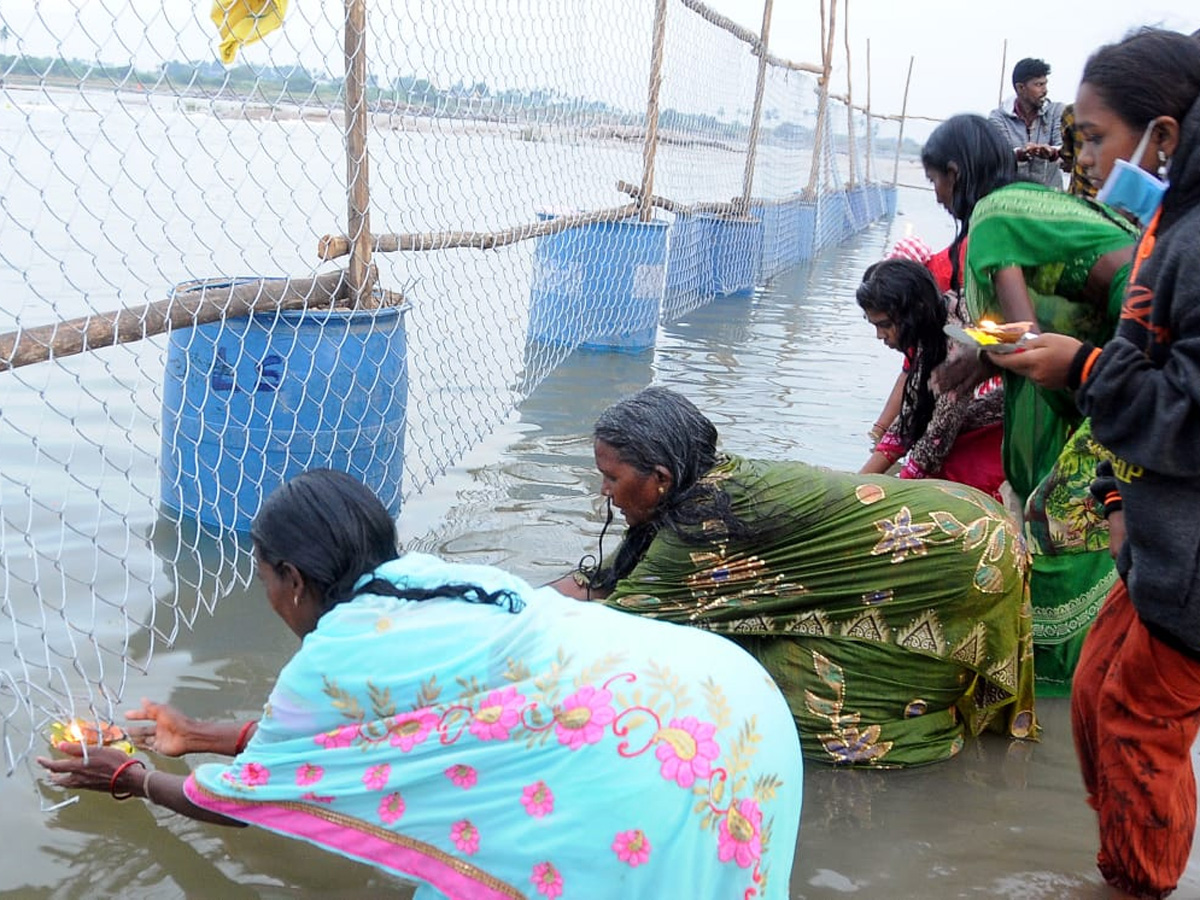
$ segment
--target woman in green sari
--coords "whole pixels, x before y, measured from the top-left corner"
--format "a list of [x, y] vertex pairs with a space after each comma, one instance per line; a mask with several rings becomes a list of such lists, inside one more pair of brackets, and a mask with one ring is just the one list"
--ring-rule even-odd
[[805, 757], [830, 764], [889, 767], [921, 765], [955, 756], [967, 736], [989, 729], [1017, 738], [1035, 738], [1031, 625], [1026, 583], [1026, 550], [1019, 532], [1000, 506], [981, 492], [956, 483], [836, 473], [797, 462], [762, 462], [717, 452], [717, 429], [689, 400], [664, 388], [651, 387], [610, 407], [595, 424], [595, 452], [606, 498], [624, 513], [629, 528], [617, 552], [596, 571], [577, 572], [554, 585], [568, 595], [602, 600], [630, 612], [710, 630], [733, 638], [757, 657], [783, 690], [797, 724]]
[[[1035, 330], [1067, 334], [1102, 345], [1115, 331], [1137, 235], [1135, 226], [1100, 204], [1033, 184], [1016, 182], [1011, 152], [982, 117], [963, 115], [950, 118], [933, 132], [923, 148], [922, 159], [939, 199], [959, 224], [954, 247], [969, 238], [962, 281], [968, 310], [974, 321], [1033, 322]], [[1001, 455], [1006, 477], [1024, 512], [1026, 535], [1033, 561], [1030, 581], [1038, 686], [1044, 694], [1067, 694], [1085, 634], [1117, 577], [1108, 549], [1107, 525], [1087, 490], [1103, 453], [1069, 392], [1044, 390], [1021, 376], [1005, 372], [1005, 432]]]

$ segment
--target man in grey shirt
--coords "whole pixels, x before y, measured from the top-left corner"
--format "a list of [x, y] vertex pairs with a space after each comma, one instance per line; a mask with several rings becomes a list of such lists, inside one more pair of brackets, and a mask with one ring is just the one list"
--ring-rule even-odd
[[1012, 80], [1016, 93], [1015, 100], [992, 111], [988, 119], [1013, 149], [1017, 160], [1018, 174], [1024, 179], [1043, 184], [1058, 190], [1062, 190], [1062, 175], [1058, 161], [1062, 143], [1061, 124], [1063, 104], [1047, 100], [1050, 66], [1041, 59], [1026, 58], [1019, 61], [1013, 68]]

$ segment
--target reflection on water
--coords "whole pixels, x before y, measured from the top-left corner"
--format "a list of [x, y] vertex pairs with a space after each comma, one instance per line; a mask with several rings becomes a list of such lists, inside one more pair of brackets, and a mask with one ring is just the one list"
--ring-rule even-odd
[[[951, 229], [929, 198], [904, 203], [925, 211], [870, 230], [820, 259], [784, 274], [753, 298], [719, 300], [662, 329], [655, 350], [641, 354], [572, 354], [528, 396], [511, 419], [431, 488], [406, 504], [399, 526], [403, 544], [459, 561], [498, 563], [538, 583], [557, 576], [594, 548], [600, 526], [590, 433], [593, 420], [607, 404], [650, 383], [664, 383], [687, 393], [717, 423], [725, 449], [752, 456], [799, 459], [840, 468], [857, 469], [869, 450], [864, 436], [894, 379], [900, 358], [875, 340], [852, 298], [864, 267], [878, 258], [908, 220], [933, 247], [946, 243]], [[1096, 900], [1110, 896], [1094, 870], [1095, 823], [1084, 800], [1071, 744], [1066, 700], [1040, 703], [1046, 738], [1036, 745], [985, 736], [949, 762], [907, 772], [861, 772], [809, 767], [791, 898], [981, 898]], [[92, 795], [49, 815], [37, 811], [42, 799], [23, 776], [0, 783], [6, 856], [27, 864], [0, 867], [0, 896], [91, 897], [341, 897], [408, 896], [396, 879], [256, 829], [223, 830]], [[162, 564], [182, 584], [175, 599], [179, 610], [201, 612], [126, 694], [169, 700], [196, 716], [246, 718], [260, 708], [280, 667], [295, 648], [295, 639], [274, 616], [248, 569], [242, 567], [212, 617], [207, 613], [217, 559], [245, 559], [246, 547], [226, 546], [160, 519], [151, 542]], [[1177, 896], [1200, 898], [1200, 874], [1193, 866]]]

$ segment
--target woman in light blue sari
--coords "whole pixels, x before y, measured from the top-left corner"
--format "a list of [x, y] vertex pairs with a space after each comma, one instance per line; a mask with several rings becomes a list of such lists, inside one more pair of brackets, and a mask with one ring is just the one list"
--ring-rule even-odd
[[272, 606], [304, 643], [284, 667], [257, 726], [204, 726], [167, 707], [150, 704], [130, 717], [147, 721], [130, 732], [137, 746], [173, 756], [200, 749], [233, 753], [231, 763], [202, 765], [186, 778], [155, 770], [117, 750], [61, 745], [66, 758], [41, 761], [58, 785], [140, 796], [195, 818], [232, 825], [255, 824], [420, 881], [437, 897], [786, 897], [800, 814], [803, 765], [791, 715], [779, 690], [750, 655], [717, 636], [571, 600], [488, 566], [453, 565], [419, 553], [396, 557], [394, 523], [372, 492], [348, 475], [319, 469], [303, 474], [268, 498], [251, 528], [261, 578]]

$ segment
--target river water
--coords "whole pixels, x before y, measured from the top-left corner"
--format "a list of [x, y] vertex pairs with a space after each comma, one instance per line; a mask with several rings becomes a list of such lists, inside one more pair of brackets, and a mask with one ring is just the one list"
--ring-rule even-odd
[[[857, 468], [868, 452], [865, 436], [894, 378], [900, 358], [878, 343], [853, 302], [853, 289], [864, 268], [910, 230], [937, 247], [948, 241], [952, 228], [927, 191], [902, 190], [900, 215], [776, 279], [751, 298], [719, 300], [662, 329], [655, 349], [641, 354], [572, 354], [521, 404], [517, 412], [455, 467], [407, 503], [399, 524], [404, 545], [459, 560], [499, 564], [539, 583], [560, 574], [594, 548], [600, 522], [588, 432], [598, 412], [615, 399], [650, 383], [667, 384], [689, 395], [718, 425], [725, 449], [753, 456], [800, 459], [840, 468]], [[1038, 705], [1045, 732], [1041, 743], [1010, 742], [991, 736], [969, 742], [959, 758], [920, 770], [896, 772], [837, 771], [808, 767], [792, 898], [1110, 898], [1094, 869], [1095, 821], [1084, 800], [1070, 738], [1066, 700], [1047, 699]], [[409, 896], [409, 887], [374, 870], [254, 829], [226, 830], [187, 821], [135, 801], [118, 805], [105, 796], [87, 795], [54, 812], [44, 809], [64, 798], [19, 770], [0, 784], [1, 897], [266, 898]], [[212, 616], [204, 611], [125, 688], [131, 703], [140, 695], [168, 701], [197, 716], [245, 718], [256, 713], [296, 641], [269, 609], [256, 584], [246, 588], [213, 561], [245, 558], [202, 534], [184, 536], [196, 554], [179, 556], [172, 524], [159, 521], [153, 531], [155, 550], [162, 539], [161, 578], [194, 586], [222, 577], [232, 585]], [[1200, 899], [1200, 866], [1191, 865], [1177, 896]], [[185, 771], [177, 761], [164, 761], [164, 769]]]

